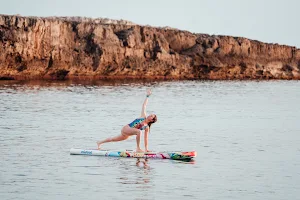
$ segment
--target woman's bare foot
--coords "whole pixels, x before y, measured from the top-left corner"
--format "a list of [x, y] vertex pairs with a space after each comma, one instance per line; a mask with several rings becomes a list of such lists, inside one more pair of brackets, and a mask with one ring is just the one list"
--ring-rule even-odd
[[140, 153], [145, 151], [141, 150], [143, 149], [138, 148], [137, 147], [136, 152]]
[[99, 142], [97, 142], [97, 149], [100, 150], [100, 147], [101, 143]]

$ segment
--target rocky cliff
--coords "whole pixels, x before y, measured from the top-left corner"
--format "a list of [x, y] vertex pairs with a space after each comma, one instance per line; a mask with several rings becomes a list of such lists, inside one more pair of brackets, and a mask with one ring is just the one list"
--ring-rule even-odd
[[159, 28], [137, 25], [127, 21], [120, 21], [105, 19], [101, 19], [54, 17], [44, 18], [0, 15], [0, 79], [84, 79], [88, 78], [95, 79], [143, 78], [156, 79], [300, 79], [300, 50], [289, 46], [274, 44], [268, 44], [244, 38], [236, 37], [201, 34], [196, 34], [169, 28]]

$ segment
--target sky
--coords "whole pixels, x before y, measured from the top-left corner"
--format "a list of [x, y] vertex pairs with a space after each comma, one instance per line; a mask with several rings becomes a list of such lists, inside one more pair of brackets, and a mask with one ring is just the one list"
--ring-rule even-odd
[[293, 46], [300, 48], [300, 11], [300, 0], [184, 0], [150, 0], [146, 1], [142, 0], [0, 0], [0, 14], [5, 14], [12, 15], [19, 14], [23, 16], [80, 16], [96, 18], [124, 19], [140, 25], [148, 25], [160, 27], [167, 26], [196, 33], [203, 33], [213, 35], [224, 35], [244, 37], [268, 43], [275, 43]]

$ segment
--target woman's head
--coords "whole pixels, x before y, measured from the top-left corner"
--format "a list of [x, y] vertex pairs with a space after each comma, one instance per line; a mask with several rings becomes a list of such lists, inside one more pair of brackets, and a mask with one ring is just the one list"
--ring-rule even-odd
[[155, 123], [157, 120], [157, 116], [154, 114], [150, 114], [152, 115], [149, 115], [146, 119], [149, 126], [153, 123]]
[[146, 119], [148, 122], [147, 122], [150, 130], [151, 125], [157, 121], [157, 116], [154, 114], [149, 115]]

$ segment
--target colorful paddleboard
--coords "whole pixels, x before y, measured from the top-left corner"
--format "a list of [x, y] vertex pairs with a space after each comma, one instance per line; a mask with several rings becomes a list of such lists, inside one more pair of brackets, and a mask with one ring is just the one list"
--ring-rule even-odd
[[171, 152], [173, 151], [159, 152], [136, 152], [129, 150], [120, 151], [110, 150], [105, 150], [87, 149], [83, 149], [71, 148], [70, 150], [70, 154], [73, 155], [83, 155], [98, 156], [119, 157], [143, 158], [150, 158], [163, 159], [184, 160], [190, 160], [197, 156], [197, 152], [196, 151], [184, 152], [177, 151]]

